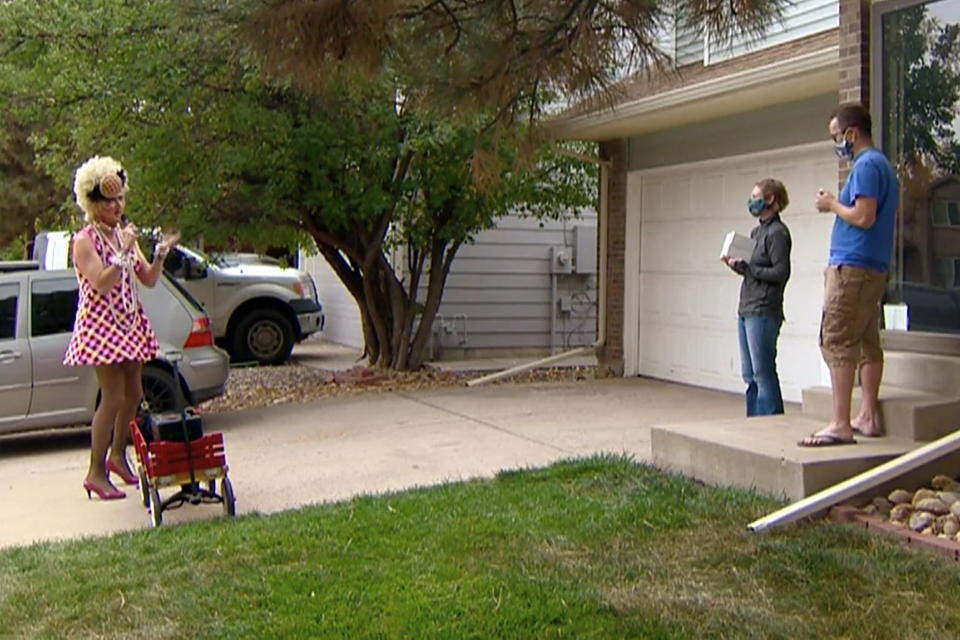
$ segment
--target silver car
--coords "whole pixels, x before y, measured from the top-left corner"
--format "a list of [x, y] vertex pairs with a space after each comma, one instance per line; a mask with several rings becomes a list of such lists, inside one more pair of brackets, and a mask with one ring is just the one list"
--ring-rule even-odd
[[[36, 263], [0, 263], [0, 434], [91, 423], [98, 400], [98, 387], [93, 367], [66, 367], [62, 362], [71, 335], [79, 287], [73, 269], [39, 270]], [[178, 407], [183, 400], [195, 404], [223, 393], [228, 375], [228, 358], [225, 352], [214, 346], [209, 320], [197, 302], [175, 282], [163, 275], [154, 288], [139, 287], [144, 307], [157, 335], [161, 354], [180, 351], [184, 358], [178, 363], [179, 380], [175, 379], [173, 366], [162, 357], [145, 364], [143, 370], [144, 399], [152, 411], [163, 411]]]

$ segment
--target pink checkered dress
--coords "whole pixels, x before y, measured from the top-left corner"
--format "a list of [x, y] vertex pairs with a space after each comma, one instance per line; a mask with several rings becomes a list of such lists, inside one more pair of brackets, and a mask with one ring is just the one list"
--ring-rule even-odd
[[[127, 361], [146, 362], [156, 357], [159, 351], [157, 340], [151, 325], [144, 311], [137, 292], [134, 273], [125, 270], [107, 296], [100, 295], [89, 281], [78, 272], [79, 296], [73, 333], [63, 361], [67, 366], [85, 366], [111, 364]], [[77, 237], [85, 236], [91, 239], [104, 264], [108, 263], [109, 257], [115, 253], [111, 246], [102, 242], [99, 236], [91, 225], [78, 232]], [[139, 272], [145, 267], [135, 253], [134, 271]], [[124, 295], [128, 301], [127, 306], [131, 311], [125, 310]], [[128, 304], [132, 294], [133, 304]]]

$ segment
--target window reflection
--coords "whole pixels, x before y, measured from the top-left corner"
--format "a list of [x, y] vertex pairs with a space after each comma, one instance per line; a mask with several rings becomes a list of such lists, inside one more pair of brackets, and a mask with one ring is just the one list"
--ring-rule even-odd
[[942, 0], [886, 13], [882, 17], [882, 54], [881, 67], [883, 135], [884, 150], [897, 166], [901, 181], [901, 191], [896, 248], [886, 302], [905, 302], [909, 306], [910, 330], [960, 334], [960, 155], [960, 137], [960, 0]]

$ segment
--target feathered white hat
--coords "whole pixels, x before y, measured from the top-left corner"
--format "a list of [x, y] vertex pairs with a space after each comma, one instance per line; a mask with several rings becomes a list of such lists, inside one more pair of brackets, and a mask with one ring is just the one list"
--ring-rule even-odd
[[127, 190], [127, 176], [120, 163], [109, 157], [94, 156], [82, 164], [76, 171], [74, 183], [74, 191], [77, 204], [84, 211], [87, 222], [93, 219], [94, 203], [119, 197]]

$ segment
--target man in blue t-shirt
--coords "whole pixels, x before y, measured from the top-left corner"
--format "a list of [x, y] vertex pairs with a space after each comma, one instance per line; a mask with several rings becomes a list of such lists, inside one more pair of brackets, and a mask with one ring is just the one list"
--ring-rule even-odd
[[[869, 438], [883, 435], [879, 414], [878, 396], [883, 370], [883, 353], [880, 342], [879, 325], [880, 301], [884, 292], [893, 249], [895, 221], [899, 196], [899, 183], [893, 167], [882, 152], [874, 147], [871, 134], [872, 124], [869, 112], [861, 104], [843, 104], [830, 115], [829, 130], [838, 156], [854, 163], [839, 198], [822, 189], [818, 191], [815, 204], [818, 212], [835, 214], [828, 267], [825, 276], [825, 295], [820, 334], [821, 353], [830, 370], [833, 399], [833, 419], [827, 427], [801, 440], [799, 445], [812, 447], [855, 443], [854, 432]], [[857, 367], [860, 372], [862, 403], [859, 415], [851, 422], [851, 396]]]

